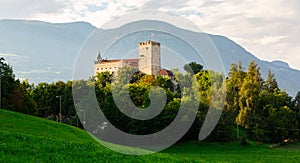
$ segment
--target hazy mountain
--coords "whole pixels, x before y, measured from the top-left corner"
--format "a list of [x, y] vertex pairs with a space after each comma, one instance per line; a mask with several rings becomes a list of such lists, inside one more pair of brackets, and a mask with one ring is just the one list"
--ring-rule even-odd
[[[51, 82], [61, 80], [65, 81], [72, 79], [72, 69], [77, 55], [81, 47], [88, 37], [96, 28], [89, 24], [82, 22], [58, 24], [53, 24], [44, 22], [17, 20], [0, 20], [0, 56], [4, 56], [7, 61], [11, 64], [17, 77], [22, 78], [26, 78], [35, 83], [42, 82]], [[275, 75], [281, 88], [285, 89], [290, 95], [295, 95], [300, 88], [300, 71], [291, 69], [288, 64], [280, 61], [269, 62], [260, 60], [240, 46], [226, 37], [193, 32], [187, 30], [181, 29], [166, 23], [154, 21], [142, 21], [134, 23], [130, 23], [119, 28], [106, 30], [99, 30], [98, 32], [106, 36], [121, 34], [129, 30], [142, 29], [149, 25], [154, 25], [159, 26], [161, 30], [166, 29], [175, 31], [190, 38], [195, 41], [203, 42], [203, 46], [205, 45], [204, 41], [209, 37], [215, 45], [218, 50], [227, 72], [231, 63], [236, 63], [240, 61], [246, 69], [251, 59], [260, 65], [261, 72], [265, 77], [269, 68]], [[162, 48], [162, 61], [164, 66], [169, 67], [175, 66], [177, 62], [176, 57], [172, 57], [173, 53], [183, 55], [186, 61], [193, 61], [196, 53], [190, 45], [182, 40], [176, 39], [171, 35], [167, 33], [146, 31], [147, 32], [136, 32], [123, 37], [104, 52], [104, 57], [115, 58], [123, 58], [125, 54], [130, 58], [137, 57], [137, 42], [144, 41], [150, 39], [161, 42], [161, 45], [167, 48]], [[92, 57], [96, 57], [99, 50], [103, 50], [103, 45], [108, 37], [104, 39], [100, 38], [94, 40], [94, 47], [90, 53]], [[195, 60], [204, 64], [202, 60]], [[93, 36], [90, 40], [93, 41]]]
[[17, 77], [22, 78], [27, 78], [31, 82], [36, 82], [66, 80], [71, 79], [72, 75], [72, 67], [76, 56], [81, 46], [91, 32], [96, 28], [89, 24], [82, 22], [59, 24], [54, 24], [36, 21], [14, 20], [0, 20], [0, 56], [3, 56], [12, 66]]

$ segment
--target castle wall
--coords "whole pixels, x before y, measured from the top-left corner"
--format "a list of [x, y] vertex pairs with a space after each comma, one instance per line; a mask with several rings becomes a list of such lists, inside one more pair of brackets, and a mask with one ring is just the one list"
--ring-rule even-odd
[[122, 67], [133, 67], [137, 69], [138, 69], [139, 61], [138, 59], [125, 59], [123, 60], [104, 60], [99, 62], [94, 65], [94, 75], [96, 75], [98, 73], [105, 72], [107, 71], [111, 73], [116, 72]]
[[95, 74], [93, 75], [96, 75], [98, 73], [105, 72], [107, 71], [111, 73], [118, 71], [118, 70], [122, 65], [122, 63], [120, 59], [119, 61], [109, 62], [110, 61], [98, 63], [94, 65], [94, 70]]

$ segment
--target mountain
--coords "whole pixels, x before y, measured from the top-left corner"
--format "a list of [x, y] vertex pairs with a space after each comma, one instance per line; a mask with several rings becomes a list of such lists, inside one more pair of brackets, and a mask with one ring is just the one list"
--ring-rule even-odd
[[72, 77], [72, 69], [75, 58], [81, 46], [92, 31], [97, 29], [88, 23], [81, 22], [58, 24], [54, 24], [37, 21], [15, 20], [0, 20], [0, 56], [3, 56], [13, 67], [16, 76], [22, 79], [27, 78], [31, 82], [37, 83], [40, 82], [49, 82], [61, 80], [70, 80]]
[[[96, 57], [100, 49], [103, 56], [113, 59], [138, 57], [137, 43], [151, 39], [155, 41], [159, 41], [164, 48], [162, 48], [162, 65], [168, 68], [181, 68], [184, 63], [179, 60], [180, 57], [173, 57], [179, 54], [187, 62], [195, 60], [205, 65], [205, 62], [200, 58], [195, 59], [197, 53], [189, 43], [169, 33], [156, 31], [146, 31], [134, 32], [149, 26], [159, 27], [163, 31], [172, 31], [185, 36], [196, 42], [200, 42], [200, 49], [206, 49], [205, 44], [208, 38], [213, 42], [216, 48], [219, 53], [227, 74], [231, 63], [241, 62], [246, 69], [249, 63], [252, 59], [260, 66], [262, 75], [265, 77], [269, 69], [275, 76], [279, 84], [280, 88], [284, 89], [290, 94], [294, 96], [300, 89], [300, 71], [290, 68], [288, 64], [281, 61], [268, 62], [259, 59], [239, 45], [226, 37], [222, 36], [194, 32], [182, 29], [166, 23], [157, 21], [141, 21], [127, 24], [118, 28], [104, 30], [100, 29], [93, 33], [91, 37], [88, 36], [97, 28], [85, 22], [80, 22], [57, 24], [36, 21], [16, 20], [0, 20], [0, 56], [3, 56], [13, 67], [16, 76], [22, 79], [27, 78], [31, 82], [37, 83], [42, 82], [52, 82], [60, 80], [66, 81], [72, 79], [73, 68], [77, 55], [81, 49], [89, 43], [94, 44], [86, 58], [91, 62]], [[105, 46], [108, 40], [114, 39], [110, 35], [122, 37], [108, 48]], [[126, 35], [126, 31], [131, 31], [131, 35]], [[97, 34], [103, 37], [96, 37]], [[91, 75], [93, 70], [90, 70]]]

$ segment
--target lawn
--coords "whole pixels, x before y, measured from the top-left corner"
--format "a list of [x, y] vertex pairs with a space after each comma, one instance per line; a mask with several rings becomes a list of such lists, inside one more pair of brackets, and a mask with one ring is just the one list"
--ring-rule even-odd
[[132, 156], [117, 153], [106, 148], [97, 143], [89, 134], [82, 130], [74, 127], [39, 118], [30, 116], [8, 111], [0, 110], [0, 162], [89, 162], [298, 162], [300, 159], [300, 144], [297, 143], [284, 146], [271, 150], [267, 144], [260, 145], [252, 143], [244, 147], [237, 142], [222, 143], [202, 142], [193, 142], [179, 143], [159, 153], [141, 156]]

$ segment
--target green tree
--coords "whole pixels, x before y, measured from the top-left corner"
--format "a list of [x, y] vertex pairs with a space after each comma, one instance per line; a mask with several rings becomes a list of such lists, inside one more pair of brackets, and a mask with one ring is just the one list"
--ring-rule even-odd
[[106, 71], [106, 72], [97, 73], [97, 75], [95, 77], [96, 81], [95, 79], [96, 82], [95, 83], [96, 87], [105, 87], [107, 84], [112, 82], [112, 78], [113, 76], [110, 72]]
[[269, 110], [268, 123], [266, 130], [268, 133], [267, 138], [268, 136], [269, 141], [273, 143], [280, 143], [284, 140], [289, 138], [294, 139], [294, 138], [298, 138], [298, 134], [295, 130], [296, 127], [297, 129], [298, 123], [296, 119], [296, 114], [289, 107], [285, 106], [284, 107], [274, 108], [267, 109]]
[[272, 74], [270, 70], [268, 70], [268, 74], [267, 79], [263, 84], [263, 89], [264, 89], [270, 92], [273, 92], [279, 89], [278, 86], [278, 84], [274, 76], [274, 74]]
[[210, 101], [211, 97], [211, 76], [209, 71], [207, 70], [203, 70], [195, 75], [196, 78], [199, 86], [200, 109], [208, 108], [209, 106]]
[[202, 70], [203, 68], [203, 66], [202, 65], [195, 62], [190, 62], [189, 64], [185, 64], [184, 66], [184, 70], [187, 72], [191, 73], [192, 74], [196, 74]]
[[35, 115], [36, 114], [36, 110], [34, 101], [30, 98], [30, 95], [26, 92], [29, 88], [28, 83], [26, 86], [26, 83], [22, 84], [21, 84], [19, 80], [15, 79], [15, 75], [14, 75], [12, 67], [10, 66], [6, 63], [5, 62], [4, 58], [0, 58], [1, 80], [1, 107], [5, 109], [11, 110], [19, 112], [24, 113]]
[[234, 117], [233, 121], [238, 114], [240, 110], [239, 102], [241, 91], [242, 86], [244, 81], [245, 76], [246, 78], [246, 73], [243, 68], [241, 63], [239, 61], [238, 65], [236, 64], [232, 64], [230, 69], [226, 88], [227, 88], [226, 95], [225, 107], [224, 110], [225, 110], [229, 113], [227, 114], [233, 114], [230, 116]]
[[13, 96], [11, 95], [13, 91], [16, 92], [16, 87], [17, 83], [15, 79], [15, 75], [13, 73], [12, 67], [5, 63], [5, 59], [4, 58], [0, 58], [1, 81], [1, 107], [10, 110], [15, 110], [15, 109], [19, 110], [18, 108], [14, 108], [14, 104], [12, 100], [12, 99], [9, 98], [9, 96]]
[[248, 67], [248, 71], [242, 85], [240, 92], [239, 104], [240, 110], [237, 119], [238, 124], [246, 128], [251, 137], [255, 138], [259, 138], [261, 139], [256, 139], [257, 141], [261, 141], [262, 129], [264, 124], [263, 119], [260, 115], [262, 108], [260, 108], [259, 103], [259, 94], [262, 88], [262, 86], [263, 80], [259, 71], [259, 67], [257, 65], [253, 60]]
[[234, 64], [232, 64], [230, 70], [228, 78], [227, 83], [226, 107], [230, 110], [235, 110], [233, 111], [237, 112], [240, 110], [239, 103], [239, 98], [242, 86], [243, 86], [244, 78], [246, 77], [246, 73], [243, 68], [240, 62], [238, 65]]
[[28, 80], [25, 80], [20, 83], [20, 87], [23, 93], [24, 98], [23, 103], [23, 113], [34, 115], [38, 115], [38, 111], [37, 104], [34, 100], [32, 96], [34, 88], [34, 84], [29, 84]]
[[131, 81], [130, 79], [130, 83], [136, 83], [137, 82], [146, 75], [146, 74], [140, 71], [135, 72], [132, 76]]
[[[299, 126], [298, 128], [300, 129], [300, 91], [299, 91], [293, 101], [293, 109], [296, 115], [296, 116]], [[300, 130], [299, 133], [300, 135]]]
[[170, 91], [173, 91], [174, 89], [174, 84], [170, 78], [159, 75], [158, 75], [156, 79], [157, 84], [154, 84]]

